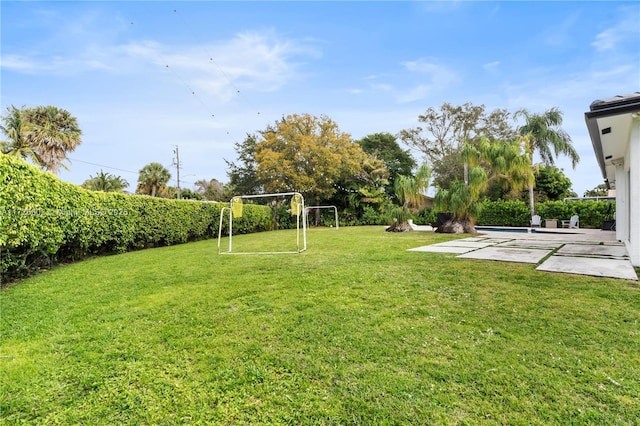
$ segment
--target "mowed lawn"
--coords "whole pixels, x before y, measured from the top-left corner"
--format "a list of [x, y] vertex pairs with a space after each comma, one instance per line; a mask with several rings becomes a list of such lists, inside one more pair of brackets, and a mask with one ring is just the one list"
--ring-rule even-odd
[[[57, 424], [471, 424], [639, 424], [640, 417], [640, 290], [635, 282], [540, 272], [531, 265], [464, 260], [449, 254], [406, 252], [410, 248], [456, 237], [417, 232], [390, 235], [380, 227], [309, 229], [307, 252], [291, 255], [218, 255], [216, 240], [97, 258], [57, 268], [0, 291], [0, 424]], [[295, 247], [295, 230], [233, 237], [234, 251]]]

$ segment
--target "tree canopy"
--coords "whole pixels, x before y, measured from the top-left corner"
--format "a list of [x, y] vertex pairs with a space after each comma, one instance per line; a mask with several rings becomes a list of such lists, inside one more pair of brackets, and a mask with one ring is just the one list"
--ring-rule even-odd
[[[534, 167], [534, 153], [538, 153], [544, 165], [555, 165], [554, 157], [563, 154], [570, 158], [574, 169], [579, 161], [579, 156], [572, 144], [570, 136], [561, 127], [563, 120], [563, 113], [557, 108], [552, 108], [541, 114], [531, 113], [525, 109], [519, 110], [514, 114], [514, 118], [524, 117], [525, 123], [519, 127], [519, 133], [527, 138], [531, 166]], [[529, 198], [531, 215], [535, 215], [534, 194], [533, 182], [529, 188]]]
[[401, 205], [391, 205], [388, 215], [390, 220], [390, 225], [387, 229], [388, 232], [403, 232], [411, 229], [408, 222], [411, 213], [423, 208], [426, 203], [426, 198], [425, 194], [430, 184], [431, 170], [428, 165], [424, 164], [417, 171], [415, 175], [398, 175], [394, 185], [394, 191], [397, 199]]
[[67, 158], [67, 153], [74, 151], [81, 142], [81, 131], [75, 117], [65, 110], [54, 106], [40, 106], [33, 108], [18, 108], [12, 106], [7, 108], [6, 115], [2, 117], [3, 124], [0, 129], [10, 139], [2, 142], [2, 152], [7, 154], [21, 157], [31, 161], [44, 169], [57, 174], [59, 167], [65, 167], [64, 162]]
[[336, 192], [335, 183], [341, 179], [358, 174], [361, 170], [363, 161], [366, 155], [359, 145], [352, 142], [349, 134], [340, 131], [338, 125], [327, 116], [316, 117], [309, 114], [298, 115], [294, 114], [281, 119], [261, 133], [262, 139], [255, 145], [256, 176], [263, 185], [266, 192], [283, 192], [298, 191], [315, 202], [329, 198]]
[[601, 183], [592, 189], [588, 190], [585, 191], [583, 195], [585, 197], [589, 197], [606, 196], [608, 195], [608, 191], [607, 186], [605, 183]]
[[86, 189], [97, 191], [112, 192], [122, 192], [130, 185], [126, 180], [119, 176], [112, 175], [101, 170], [100, 172], [86, 180], [85, 180], [81, 186]]
[[403, 150], [398, 143], [395, 136], [389, 133], [383, 132], [368, 135], [357, 141], [357, 142], [367, 154], [380, 158], [384, 163], [388, 171], [388, 179], [389, 183], [386, 186], [386, 191], [389, 195], [393, 194], [394, 183], [397, 175], [410, 176], [413, 170], [416, 166], [416, 162], [408, 150]]
[[371, 208], [378, 211], [383, 210], [386, 203], [390, 203], [389, 195], [386, 189], [389, 183], [389, 173], [383, 161], [377, 157], [367, 156], [363, 161], [360, 172], [349, 177], [343, 178], [337, 182], [336, 187], [340, 189], [331, 200], [331, 204], [336, 204], [344, 207], [347, 214], [354, 215], [358, 217], [362, 216], [367, 208]]
[[510, 122], [511, 114], [503, 109], [497, 109], [489, 113], [485, 111], [485, 105], [478, 106], [468, 103], [457, 106], [445, 102], [439, 110], [432, 107], [428, 108], [417, 120], [423, 125], [410, 129], [402, 130], [399, 134], [400, 139], [409, 146], [414, 148], [423, 153], [427, 162], [432, 168], [434, 176], [434, 185], [446, 188], [455, 179], [467, 180], [464, 164], [460, 161], [461, 157], [461, 151], [465, 143], [473, 145], [479, 143], [481, 136], [489, 140], [513, 140], [517, 134]]
[[222, 201], [224, 192], [224, 185], [216, 179], [211, 179], [209, 180], [203, 179], [195, 181], [196, 193], [200, 194], [205, 200], [214, 201]]
[[248, 134], [243, 142], [236, 142], [234, 146], [238, 156], [237, 162], [226, 161], [228, 168], [227, 174], [229, 178], [228, 186], [231, 193], [238, 195], [258, 194], [263, 192], [263, 186], [257, 175], [257, 165], [255, 155], [256, 146], [258, 142], [259, 136], [254, 134]]
[[462, 150], [462, 157], [470, 166], [468, 185], [459, 180], [454, 180], [448, 188], [439, 188], [434, 199], [435, 205], [439, 210], [453, 214], [451, 220], [438, 228], [438, 232], [454, 233], [463, 232], [474, 232], [474, 220], [480, 212], [480, 202], [481, 196], [489, 187], [492, 182], [512, 193], [518, 193], [532, 184], [534, 177], [529, 162], [530, 157], [526, 141], [522, 138], [510, 141], [489, 140], [485, 138], [481, 138], [477, 145], [465, 144]]
[[556, 200], [561, 200], [566, 197], [576, 196], [576, 194], [571, 190], [572, 184], [571, 180], [566, 176], [562, 170], [554, 166], [550, 166], [540, 165], [535, 172], [535, 188], [538, 195], [537, 201]]
[[163, 191], [166, 192], [167, 188], [166, 185], [171, 177], [170, 171], [161, 164], [156, 162], [152, 162], [143, 167], [140, 171], [138, 180], [137, 193], [142, 194], [150, 195], [153, 197], [163, 195]]
[[12, 105], [8, 107], [6, 113], [2, 118], [2, 124], [0, 129], [8, 138], [8, 140], [3, 140], [0, 144], [0, 151], [6, 154], [26, 159], [40, 166], [40, 161], [34, 147], [27, 141], [26, 134], [26, 125], [24, 116], [21, 110]]

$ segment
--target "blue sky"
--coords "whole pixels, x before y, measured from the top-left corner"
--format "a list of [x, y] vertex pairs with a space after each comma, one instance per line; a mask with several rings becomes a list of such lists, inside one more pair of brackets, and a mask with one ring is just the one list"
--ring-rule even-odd
[[9, 106], [55, 105], [71, 112], [78, 120], [83, 133], [83, 144], [71, 155], [70, 171], [60, 171], [60, 179], [79, 184], [101, 170], [124, 177], [134, 191], [138, 170], [150, 162], [160, 162], [172, 171], [175, 186], [174, 147], [179, 145], [182, 187], [202, 178], [228, 182], [226, 160], [236, 160], [235, 143], [292, 113], [326, 114], [355, 139], [377, 132], [395, 133], [418, 125], [417, 117], [429, 107], [439, 108], [443, 103], [484, 105], [488, 111], [497, 108], [541, 112], [555, 106], [564, 112], [564, 127], [582, 158], [575, 171], [563, 157], [557, 163], [573, 181], [573, 188], [579, 195], [602, 182], [583, 117], [593, 100], [640, 91], [640, 2], [301, 2], [187, 2], [153, 1], [67, 2], [1, 1], [1, 113]]

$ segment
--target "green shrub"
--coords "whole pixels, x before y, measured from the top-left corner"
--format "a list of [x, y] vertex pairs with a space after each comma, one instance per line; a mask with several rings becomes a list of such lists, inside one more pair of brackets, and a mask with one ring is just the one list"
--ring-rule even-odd
[[529, 226], [531, 218], [530, 211], [527, 204], [521, 201], [513, 201], [498, 200], [494, 201], [483, 201], [480, 215], [477, 220], [478, 225], [491, 226]]
[[574, 214], [579, 216], [580, 222], [580, 227], [597, 229], [602, 227], [603, 221], [614, 217], [616, 202], [588, 200], [584, 201], [567, 201], [566, 204], [569, 210], [569, 215], [562, 218], [564, 219], [568, 219]]
[[[42, 266], [49, 266], [54, 263], [79, 259], [87, 256], [123, 252], [129, 250], [176, 244], [217, 236], [220, 212], [225, 204], [187, 200], [172, 200], [143, 196], [89, 191], [72, 184], [62, 182], [52, 174], [43, 172], [20, 159], [0, 154], [0, 266], [4, 278], [11, 280], [25, 275]], [[270, 209], [264, 206], [246, 205], [242, 219], [234, 219], [234, 234], [268, 230], [272, 226]], [[229, 230], [227, 223], [223, 230]]]
[[359, 222], [359, 225], [381, 225], [386, 224], [386, 221], [384, 215], [374, 208], [368, 205], [364, 205], [362, 212], [362, 215]]
[[[574, 215], [578, 215], [580, 219], [580, 228], [600, 229], [604, 220], [613, 217], [615, 210], [615, 203], [609, 202], [589, 200], [579, 200], [577, 201], [548, 201], [536, 204], [536, 213], [544, 219], [557, 219], [559, 223], [563, 220], [567, 220]], [[530, 222], [530, 211], [527, 203], [520, 201], [495, 200], [497, 201], [483, 201], [481, 214], [478, 218], [478, 225], [483, 226], [528, 226]]]
[[570, 208], [568, 204], [562, 201], [545, 201], [547, 202], [540, 203], [536, 205], [536, 213], [542, 217], [542, 219], [557, 219], [559, 223], [564, 219], [569, 219], [572, 214]]
[[420, 211], [414, 218], [414, 223], [418, 225], [435, 225], [437, 222], [437, 213], [433, 208], [427, 207]]

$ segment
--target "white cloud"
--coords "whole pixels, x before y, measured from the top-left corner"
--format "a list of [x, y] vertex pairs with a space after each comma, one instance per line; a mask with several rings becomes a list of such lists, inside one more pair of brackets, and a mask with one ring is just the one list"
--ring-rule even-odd
[[379, 91], [388, 92], [392, 92], [394, 91], [394, 87], [392, 85], [388, 84], [384, 84], [380, 83], [381, 84], [375, 84], [371, 85], [372, 88]]
[[20, 55], [9, 54], [7, 55], [3, 55], [0, 63], [0, 67], [4, 69], [27, 73], [32, 73], [38, 69], [37, 63], [31, 59]]
[[457, 75], [450, 69], [433, 61], [428, 61], [424, 59], [401, 62], [402, 69], [364, 77], [363, 80], [367, 82], [369, 88], [375, 92], [388, 94], [396, 103], [402, 104], [421, 100], [433, 93], [445, 90], [451, 86], [457, 79]]
[[397, 94], [396, 99], [398, 103], [407, 103], [417, 101], [425, 98], [428, 94], [431, 91], [432, 87], [428, 85], [423, 85], [421, 84], [402, 92]]
[[48, 56], [41, 54], [7, 54], [2, 57], [2, 69], [31, 74], [68, 76], [97, 71], [122, 75], [148, 74], [150, 70], [170, 70], [176, 77], [195, 91], [215, 95], [221, 100], [229, 100], [240, 88], [263, 92], [270, 92], [278, 89], [291, 80], [298, 78], [302, 60], [317, 58], [321, 54], [315, 48], [284, 39], [270, 33], [245, 32], [237, 34], [233, 38], [206, 45], [167, 45], [151, 40], [136, 41], [122, 45], [103, 46], [91, 45], [85, 47], [75, 54]]
[[600, 33], [596, 36], [596, 40], [591, 43], [598, 51], [602, 51], [609, 50], [614, 48], [617, 42], [618, 37], [616, 33], [615, 29], [609, 29]]
[[409, 71], [417, 73], [428, 78], [431, 85], [447, 86], [455, 81], [457, 77], [455, 72], [451, 69], [445, 66], [422, 59], [420, 59], [413, 61], [406, 61], [401, 64]]
[[398, 103], [404, 103], [411, 102], [423, 99], [431, 93], [437, 91], [442, 91], [448, 88], [457, 80], [457, 76], [455, 72], [447, 67], [424, 59], [419, 59], [412, 61], [406, 61], [401, 64], [406, 70], [419, 76], [419, 81], [408, 90], [404, 90], [397, 94], [396, 99]]
[[495, 74], [498, 70], [499, 65], [500, 67], [501, 62], [499, 61], [492, 61], [494, 62], [490, 62], [483, 65], [483, 69], [488, 72], [492, 74]]
[[265, 34], [253, 32], [238, 33], [234, 38], [213, 44], [182, 47], [164, 46], [154, 42], [146, 42], [136, 43], [125, 46], [124, 51], [131, 57], [137, 58], [152, 64], [168, 68], [195, 90], [228, 98], [237, 90], [244, 89], [266, 92], [274, 91], [292, 79], [297, 78], [300, 65], [296, 60], [303, 58], [313, 58], [319, 55], [318, 51], [311, 47], [300, 45], [290, 40], [283, 40], [272, 34]]
[[637, 7], [627, 7], [619, 9], [621, 18], [614, 23], [611, 27], [597, 34], [595, 40], [591, 43], [597, 51], [608, 51], [618, 48], [620, 44], [628, 40], [634, 41], [637, 49], [640, 36], [640, 13]]

